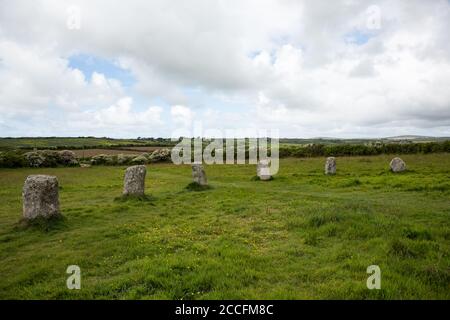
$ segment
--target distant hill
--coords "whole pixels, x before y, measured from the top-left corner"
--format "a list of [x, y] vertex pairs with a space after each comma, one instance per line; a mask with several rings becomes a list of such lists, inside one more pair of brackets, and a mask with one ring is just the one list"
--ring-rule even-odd
[[344, 138], [322, 137], [318, 137], [305, 139], [301, 138], [284, 138], [280, 139], [280, 143], [289, 144], [312, 144], [310, 143], [319, 144], [366, 144], [371, 142], [394, 143], [405, 141], [412, 142], [426, 142], [443, 141], [450, 140], [450, 137], [437, 137], [414, 135], [404, 135], [400, 136], [396, 136], [379, 138], [354, 138], [348, 139]]
[[412, 135], [399, 135], [401, 136], [396, 136], [383, 138], [383, 139], [388, 140], [410, 140], [431, 141], [435, 141], [450, 140], [450, 137], [434, 137], [430, 136]]

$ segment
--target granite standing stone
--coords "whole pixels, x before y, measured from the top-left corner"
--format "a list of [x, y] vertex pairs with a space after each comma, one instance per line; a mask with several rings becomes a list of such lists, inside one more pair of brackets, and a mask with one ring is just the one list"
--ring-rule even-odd
[[202, 165], [200, 164], [193, 164], [192, 167], [192, 171], [193, 181], [199, 184], [199, 185], [206, 186], [207, 184], [207, 179], [206, 174]]
[[146, 167], [145, 165], [135, 165], [137, 166], [132, 166], [126, 169], [124, 181], [124, 186], [123, 195], [131, 195], [140, 196], [144, 195], [145, 191], [145, 187]]
[[329, 157], [326, 159], [325, 168], [325, 174], [329, 175], [333, 175], [336, 174], [336, 161], [335, 157]]
[[26, 219], [33, 219], [39, 217], [49, 218], [60, 214], [59, 209], [59, 186], [57, 178], [55, 176], [41, 175], [29, 175], [25, 181], [22, 194], [23, 200], [23, 217]]
[[392, 159], [390, 163], [390, 168], [392, 172], [401, 172], [406, 170], [406, 165], [404, 161], [400, 158], [398, 157], [396, 157]]
[[257, 165], [257, 175], [260, 179], [261, 180], [266, 181], [271, 179], [272, 177], [270, 173], [270, 161], [268, 160], [260, 160]]

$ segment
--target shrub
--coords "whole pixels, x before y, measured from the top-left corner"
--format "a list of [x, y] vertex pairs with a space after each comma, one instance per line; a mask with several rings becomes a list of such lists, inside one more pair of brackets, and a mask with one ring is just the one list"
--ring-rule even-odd
[[118, 155], [117, 156], [117, 164], [120, 165], [126, 165], [131, 163], [131, 161], [136, 157], [133, 155], [120, 154]]
[[18, 151], [7, 151], [9, 152], [4, 152], [0, 154], [0, 167], [9, 168], [17, 168], [26, 166], [27, 164], [24, 157], [22, 153]]
[[36, 151], [37, 152], [29, 152], [24, 154], [24, 157], [26, 161], [28, 166], [33, 167], [42, 167], [45, 162], [45, 158], [44, 157], [41, 153]]
[[40, 155], [43, 156], [44, 160], [43, 164], [41, 165], [44, 167], [55, 167], [62, 162], [61, 161], [60, 155], [58, 151], [49, 150], [45, 150], [43, 151], [39, 151]]
[[336, 144], [332, 145], [314, 144], [292, 146], [280, 145], [279, 152], [280, 157], [304, 157], [327, 156], [360, 156], [386, 154], [408, 154], [427, 153], [450, 152], [450, 141], [446, 141], [442, 142], [412, 143], [388, 143], [386, 144], [380, 143], [368, 145], [362, 144]]
[[131, 160], [131, 163], [136, 165], [143, 164], [147, 164], [149, 160], [144, 155], [140, 155]]
[[171, 156], [171, 152], [169, 149], [165, 148], [163, 149], [159, 149], [154, 151], [149, 157], [150, 162], [159, 162], [166, 161], [170, 160]]
[[97, 155], [91, 158], [91, 164], [94, 165], [112, 165], [117, 164], [117, 156], [106, 155], [104, 154], [99, 154], [101, 155]]
[[69, 150], [64, 150], [59, 152], [59, 160], [60, 164], [68, 166], [74, 166], [79, 164], [76, 158], [76, 156], [74, 152]]
[[45, 150], [43, 151], [38, 151], [28, 152], [24, 154], [25, 166], [34, 167], [55, 167], [59, 165], [66, 166], [74, 166], [79, 164], [74, 153], [68, 150], [60, 151]]

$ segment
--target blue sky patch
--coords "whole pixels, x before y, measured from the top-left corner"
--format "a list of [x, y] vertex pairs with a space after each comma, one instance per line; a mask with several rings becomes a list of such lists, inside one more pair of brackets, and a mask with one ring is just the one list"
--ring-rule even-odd
[[345, 42], [351, 44], [362, 45], [368, 42], [374, 35], [371, 33], [367, 33], [360, 31], [356, 30], [358, 31], [353, 31], [349, 33], [348, 33], [344, 36]]
[[122, 68], [116, 63], [110, 60], [86, 54], [78, 54], [69, 57], [69, 67], [78, 69], [83, 72], [86, 78], [90, 79], [93, 72], [102, 73], [108, 78], [114, 78], [120, 81], [124, 87], [128, 87], [134, 84], [136, 81], [134, 77], [130, 71]]

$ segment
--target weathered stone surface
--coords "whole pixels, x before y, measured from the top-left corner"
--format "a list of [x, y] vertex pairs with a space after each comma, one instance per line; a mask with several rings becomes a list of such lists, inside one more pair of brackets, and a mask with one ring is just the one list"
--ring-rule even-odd
[[398, 157], [396, 157], [392, 159], [390, 163], [390, 168], [392, 172], [401, 172], [406, 170], [406, 165], [404, 161], [400, 158]]
[[325, 168], [325, 174], [329, 175], [333, 175], [336, 174], [336, 161], [335, 157], [329, 157], [326, 159]]
[[200, 185], [207, 185], [207, 179], [206, 174], [202, 165], [200, 164], [193, 164], [192, 167], [192, 171], [193, 181], [199, 184]]
[[143, 165], [135, 165], [137, 166], [132, 166], [126, 169], [124, 181], [124, 186], [123, 195], [133, 195], [140, 196], [144, 195], [145, 191], [145, 187], [146, 167]]
[[257, 175], [260, 179], [261, 180], [266, 181], [271, 179], [272, 177], [270, 173], [270, 161], [268, 160], [259, 160], [257, 166]]
[[22, 194], [23, 200], [23, 217], [26, 219], [33, 219], [39, 217], [50, 218], [48, 217], [59, 215], [59, 186], [57, 178], [55, 176], [39, 175], [29, 175], [25, 181]]

